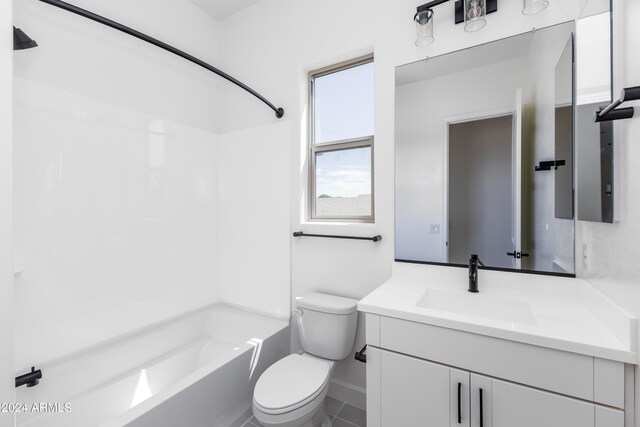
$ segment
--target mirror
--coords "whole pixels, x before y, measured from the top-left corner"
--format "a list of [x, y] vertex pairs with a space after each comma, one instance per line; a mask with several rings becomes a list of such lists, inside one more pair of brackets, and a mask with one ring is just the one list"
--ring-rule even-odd
[[573, 21], [399, 67], [396, 71], [395, 143], [396, 151], [396, 260], [466, 265], [471, 254], [477, 254], [489, 268], [532, 271], [569, 275], [574, 275], [573, 136], [574, 122]]
[[607, 106], [612, 102], [611, 43], [611, 13], [608, 12], [587, 16], [577, 20], [576, 61], [577, 72], [576, 91], [576, 117], [577, 199], [579, 220], [612, 223], [614, 218], [613, 205], [613, 122], [594, 123], [594, 114], [599, 108]]

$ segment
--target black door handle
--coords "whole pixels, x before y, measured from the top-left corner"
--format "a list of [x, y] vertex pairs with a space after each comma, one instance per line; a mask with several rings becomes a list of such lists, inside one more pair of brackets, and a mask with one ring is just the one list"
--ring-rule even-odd
[[462, 421], [461, 406], [461, 391], [462, 385], [459, 381], [458, 386], [458, 422], [460, 425]]
[[479, 426], [482, 427], [483, 427], [483, 391], [480, 387], [479, 392], [479, 412], [480, 420]]
[[512, 257], [515, 259], [519, 259], [531, 256], [527, 253], [524, 253], [516, 251], [512, 252], [507, 252], [507, 255]]

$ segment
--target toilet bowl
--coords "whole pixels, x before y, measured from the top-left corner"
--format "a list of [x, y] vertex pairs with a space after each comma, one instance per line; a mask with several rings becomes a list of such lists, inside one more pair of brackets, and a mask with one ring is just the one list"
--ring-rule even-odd
[[323, 294], [312, 293], [296, 298], [297, 320], [301, 343], [305, 353], [289, 355], [268, 368], [259, 378], [254, 389], [252, 409], [255, 417], [261, 425], [269, 427], [331, 427], [331, 422], [324, 410], [324, 400], [327, 394], [331, 374], [337, 360], [343, 359], [350, 354], [354, 342], [357, 316], [357, 300]]
[[324, 412], [324, 400], [328, 391], [329, 379], [335, 363], [334, 361], [318, 358], [308, 354], [292, 354], [272, 365], [259, 379], [254, 390], [253, 411], [255, 418], [264, 426], [295, 427], [330, 427], [331, 423]]

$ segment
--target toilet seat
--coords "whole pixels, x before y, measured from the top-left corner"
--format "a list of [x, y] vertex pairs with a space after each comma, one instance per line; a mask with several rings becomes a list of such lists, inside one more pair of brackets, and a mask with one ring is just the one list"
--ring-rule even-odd
[[280, 360], [266, 370], [260, 377], [255, 386], [253, 399], [254, 407], [264, 414], [276, 415], [288, 413], [309, 404], [319, 397], [323, 398], [327, 390], [330, 376], [334, 363], [333, 361], [322, 359], [308, 355], [292, 354]]

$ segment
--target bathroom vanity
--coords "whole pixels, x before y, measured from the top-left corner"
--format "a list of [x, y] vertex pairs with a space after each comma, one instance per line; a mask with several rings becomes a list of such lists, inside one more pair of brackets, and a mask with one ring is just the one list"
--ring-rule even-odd
[[466, 269], [395, 263], [392, 278], [362, 300], [358, 309], [366, 314], [367, 370], [367, 425], [371, 427], [424, 425], [429, 426], [506, 427], [621, 427], [634, 425], [634, 366], [638, 360], [636, 349], [636, 319], [624, 312], [584, 281], [576, 279], [480, 270], [480, 293], [467, 293]]

